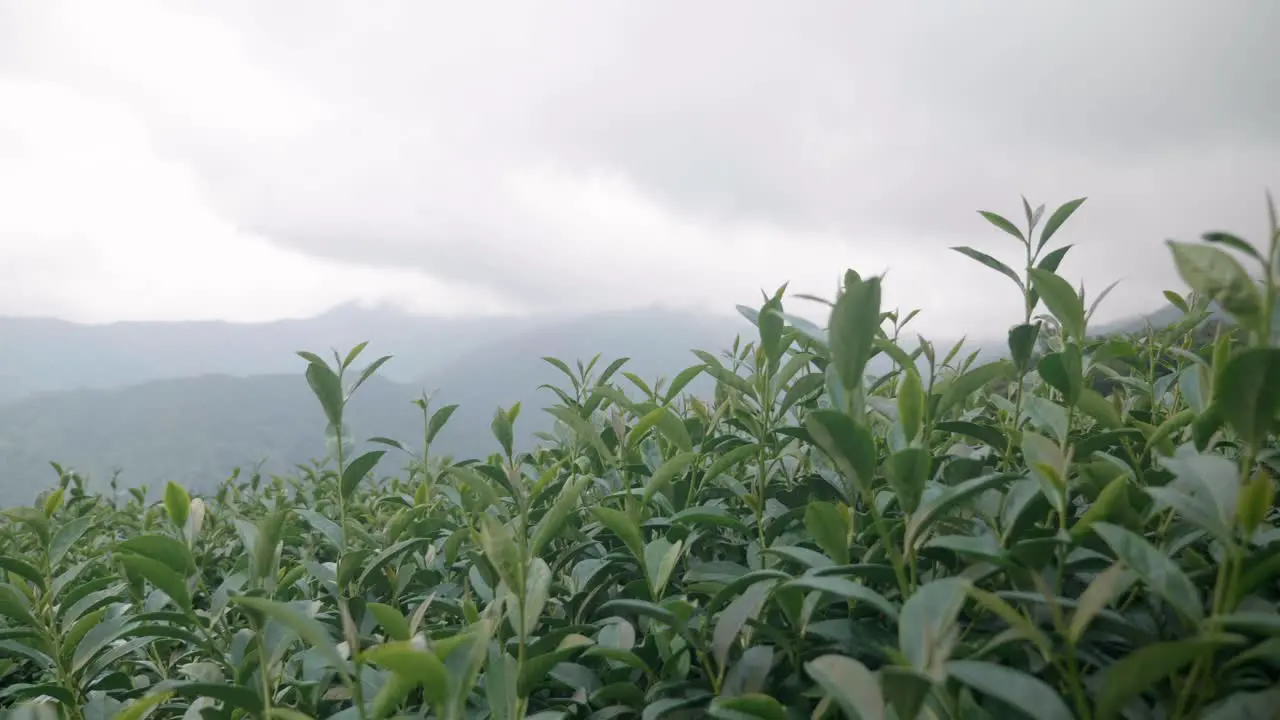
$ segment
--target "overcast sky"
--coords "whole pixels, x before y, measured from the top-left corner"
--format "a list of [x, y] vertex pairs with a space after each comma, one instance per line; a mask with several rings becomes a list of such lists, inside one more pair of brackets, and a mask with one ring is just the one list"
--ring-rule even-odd
[[93, 322], [123, 319], [266, 319], [314, 314], [347, 301], [389, 301], [412, 311], [437, 313], [582, 312], [659, 303], [724, 312], [790, 280], [792, 290], [830, 296], [844, 267], [887, 273], [886, 304], [923, 309], [919, 329], [950, 336], [1001, 329], [1021, 314], [1012, 282], [944, 248], [967, 243], [1017, 265], [1022, 248], [975, 214], [985, 208], [1022, 220], [1020, 194], [1053, 207], [1076, 196], [1091, 198], [1058, 237], [1077, 245], [1061, 272], [1094, 292], [1121, 280], [1096, 317], [1103, 321], [1160, 306], [1162, 288], [1181, 288], [1162, 241], [1224, 228], [1258, 239], [1265, 228], [1264, 189], [1280, 190], [1280, 6], [1274, 0], [1077, 2], [699, 2], [598, 0], [519, 2], [172, 0], [0, 0], [0, 313], [55, 316]]

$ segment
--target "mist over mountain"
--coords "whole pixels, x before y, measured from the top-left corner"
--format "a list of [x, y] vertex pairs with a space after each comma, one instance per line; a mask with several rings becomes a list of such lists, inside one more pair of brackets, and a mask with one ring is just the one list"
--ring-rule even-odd
[[295, 351], [310, 350], [325, 355], [369, 340], [361, 364], [387, 353], [394, 356], [354, 398], [348, 422], [355, 437], [391, 436], [415, 448], [421, 444], [422, 417], [412, 400], [430, 392], [433, 406], [460, 405], [433, 450], [465, 457], [483, 456], [496, 448], [488, 427], [495, 409], [521, 402], [524, 409], [517, 423], [517, 441], [527, 446], [537, 431], [550, 429], [551, 419], [539, 410], [557, 400], [542, 384], [567, 382], [542, 356], [587, 362], [599, 352], [602, 364], [627, 356], [625, 369], [651, 382], [697, 363], [693, 348], [717, 352], [741, 333], [750, 337], [755, 331], [743, 318], [651, 309], [564, 318], [436, 318], [348, 307], [311, 319], [259, 324], [217, 323], [123, 323], [93, 326], [53, 320], [0, 319], [0, 343], [19, 350], [0, 356], [0, 375], [4, 389], [0, 409], [0, 506], [22, 502], [56, 480], [50, 460], [87, 475], [96, 486], [119, 470], [122, 485], [152, 485], [178, 479], [194, 488], [210, 487], [238, 466], [274, 473], [325, 455], [324, 417], [304, 378], [305, 363]]
[[[572, 365], [600, 354], [599, 368], [618, 358], [630, 358], [623, 369], [651, 384], [698, 363], [694, 349], [720, 354], [738, 336], [754, 340], [757, 330], [739, 315], [695, 314], [654, 308], [561, 318], [476, 317], [461, 319], [415, 316], [384, 309], [346, 306], [313, 318], [256, 324], [213, 322], [161, 322], [84, 325], [56, 320], [0, 318], [0, 343], [11, 350], [0, 356], [0, 506], [25, 502], [56, 481], [50, 460], [88, 476], [99, 487], [118, 471], [121, 485], [158, 487], [170, 479], [195, 489], [212, 487], [235, 468], [273, 473], [326, 455], [324, 417], [304, 378], [305, 363], [295, 351], [309, 350], [326, 355], [369, 340], [358, 366], [386, 353], [394, 357], [355, 395], [348, 418], [351, 432], [360, 443], [372, 436], [392, 437], [415, 449], [421, 446], [422, 414], [412, 401], [428, 393], [432, 408], [460, 405], [432, 448], [459, 458], [484, 456], [498, 448], [488, 428], [496, 408], [522, 403], [516, 426], [516, 446], [527, 449], [554, 422], [542, 409], [558, 401], [542, 384], [568, 385], [561, 372], [541, 358], [550, 356]], [[1006, 354], [1003, 339], [969, 339], [964, 345], [984, 362]], [[1096, 328], [1101, 333], [1140, 330], [1142, 317]], [[1171, 306], [1143, 317], [1158, 326], [1177, 319], [1179, 312]], [[702, 393], [711, 386], [704, 375], [687, 388]], [[935, 338], [940, 354], [957, 339]], [[915, 344], [909, 327], [902, 344]]]
[[346, 348], [367, 339], [373, 347], [392, 348], [398, 361], [386, 368], [385, 377], [402, 381], [414, 380], [465, 355], [470, 349], [505, 336], [556, 322], [557, 318], [468, 317], [459, 318], [410, 315], [381, 308], [365, 308], [351, 304], [312, 318], [260, 323], [199, 322], [125, 322], [91, 325], [44, 318], [0, 318], [0, 340], [8, 350], [0, 356], [0, 400], [14, 400], [42, 392], [87, 388], [106, 389], [156, 380], [194, 377], [209, 374], [244, 376], [295, 372], [299, 364], [297, 350], [311, 350], [327, 354], [330, 347]]

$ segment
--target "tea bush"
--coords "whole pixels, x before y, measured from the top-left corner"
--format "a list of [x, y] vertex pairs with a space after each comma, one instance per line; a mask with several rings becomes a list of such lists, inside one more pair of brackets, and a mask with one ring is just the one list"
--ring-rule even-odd
[[[122, 500], [91, 492], [70, 472], [34, 506], [9, 510], [0, 528], [0, 701], [16, 716], [99, 718], [693, 718], [1235, 718], [1271, 718], [1280, 704], [1280, 537], [1275, 506], [1276, 428], [1280, 407], [1280, 349], [1272, 342], [1280, 239], [1273, 205], [1265, 249], [1220, 232], [1169, 247], [1190, 295], [1167, 294], [1185, 321], [1126, 337], [1091, 337], [1092, 304], [1056, 271], [1071, 246], [1049, 247], [1082, 199], [1045, 215], [1024, 202], [1025, 226], [982, 213], [1024, 250], [1018, 270], [973, 248], [955, 248], [1010, 279], [1024, 316], [1008, 335], [1008, 359], [977, 365], [974, 354], [899, 340], [915, 313], [883, 311], [880, 280], [846, 272], [826, 330], [784, 312], [784, 288], [745, 312], [759, 336], [720, 356], [697, 351], [698, 365], [654, 384], [625, 371], [625, 360], [570, 364], [548, 358], [566, 377], [549, 411], [559, 422], [535, 449], [515, 446], [519, 405], [494, 414], [495, 455], [457, 463], [431, 454], [432, 441], [455, 409], [418, 401], [425, 419], [421, 448], [383, 438], [357, 443], [344, 423], [345, 403], [387, 358], [355, 370], [363, 345], [330, 361], [305, 351], [306, 378], [331, 426], [333, 456], [286, 477], [232, 477], [206, 498], [170, 484], [157, 504], [138, 489]], [[713, 399], [682, 393], [704, 372], [716, 381]], [[894, 361], [891, 373], [868, 378], [868, 360], [881, 352]], [[1258, 281], [1235, 257], [1259, 266]]]

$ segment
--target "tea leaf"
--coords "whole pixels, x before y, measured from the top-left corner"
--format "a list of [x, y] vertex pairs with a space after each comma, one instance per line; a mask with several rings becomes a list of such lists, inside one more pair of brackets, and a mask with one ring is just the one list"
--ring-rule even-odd
[[885, 716], [885, 702], [878, 683], [870, 671], [860, 662], [852, 658], [836, 655], [824, 655], [805, 663], [805, 670], [830, 698], [835, 699], [847, 717], [856, 720], [882, 720]]
[[1167, 556], [1154, 547], [1144, 538], [1122, 527], [1104, 522], [1097, 522], [1092, 525], [1092, 530], [1108, 543], [1119, 559], [1141, 577], [1143, 581], [1172, 605], [1185, 617], [1193, 621], [1199, 621], [1203, 616], [1202, 601], [1195, 587], [1180, 568]]
[[994, 696], [1034, 718], [1048, 720], [1073, 720], [1074, 716], [1057, 691], [1037, 678], [1018, 670], [993, 663], [969, 660], [949, 661], [946, 666], [947, 674], [987, 695]]

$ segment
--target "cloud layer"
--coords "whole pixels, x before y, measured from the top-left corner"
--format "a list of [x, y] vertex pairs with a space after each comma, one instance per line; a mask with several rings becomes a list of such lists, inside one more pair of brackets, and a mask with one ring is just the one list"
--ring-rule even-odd
[[1179, 286], [1161, 241], [1221, 228], [1257, 236], [1263, 227], [1262, 189], [1280, 184], [1280, 51], [1267, 29], [1280, 26], [1280, 6], [1266, 3], [1211, 5], [1190, 0], [1046, 5], [811, 2], [800, 5], [650, 2], [453, 3], [230, 0], [219, 4], [152, 0], [20, 3], [0, 4], [0, 260], [23, 269], [18, 283], [0, 290], [0, 310], [91, 319], [162, 317], [264, 318], [313, 313], [347, 300], [392, 301], [419, 312], [586, 311], [658, 303], [723, 312], [789, 280], [794, 290], [829, 295], [843, 267], [888, 274], [888, 302], [922, 309], [921, 330], [952, 335], [996, 330], [1019, 314], [1013, 284], [945, 248], [968, 243], [1015, 263], [1021, 248], [975, 215], [981, 208], [1021, 217], [1019, 194], [1053, 205], [1084, 194], [1091, 198], [1060, 237], [1078, 245], [1061, 271], [1095, 290], [1122, 279], [1097, 316], [1101, 321], [1154, 307], [1163, 288]]

